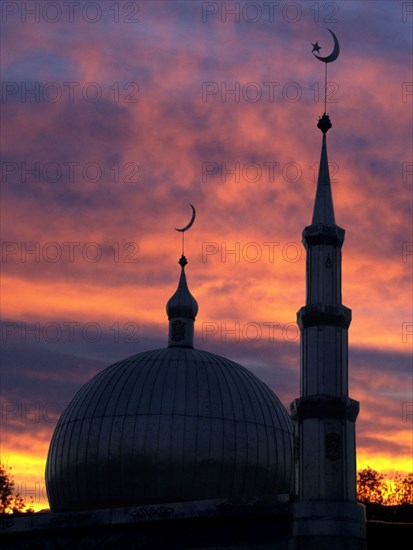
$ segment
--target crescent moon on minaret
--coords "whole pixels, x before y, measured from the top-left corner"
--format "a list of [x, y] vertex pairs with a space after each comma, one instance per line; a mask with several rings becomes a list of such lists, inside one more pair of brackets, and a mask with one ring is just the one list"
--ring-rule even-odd
[[192, 216], [190, 221], [189, 222], [185, 227], [181, 228], [175, 228], [176, 231], [183, 232], [187, 231], [193, 224], [195, 220], [196, 216], [196, 212], [195, 208], [191, 203], [190, 206], [192, 209]]
[[328, 29], [331, 34], [332, 34], [334, 42], [334, 47], [333, 51], [329, 56], [323, 57], [316, 55], [313, 49], [313, 55], [318, 59], [323, 62], [328, 63], [335, 61], [338, 57], [340, 52], [340, 48], [338, 40], [335, 34], [329, 29]]

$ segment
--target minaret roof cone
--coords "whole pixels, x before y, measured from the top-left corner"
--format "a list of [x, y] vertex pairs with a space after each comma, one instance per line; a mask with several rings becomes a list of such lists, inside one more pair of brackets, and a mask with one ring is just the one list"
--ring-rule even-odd
[[335, 221], [333, 201], [331, 187], [328, 163], [326, 139], [326, 133], [332, 127], [329, 117], [324, 112], [317, 125], [323, 133], [321, 154], [315, 202], [312, 221], [312, 225], [322, 224], [335, 225]]
[[193, 348], [194, 334], [194, 324], [195, 318], [198, 312], [198, 306], [197, 302], [188, 289], [184, 267], [188, 263], [186, 258], [183, 254], [179, 261], [182, 269], [177, 290], [169, 300], [166, 306], [166, 310], [169, 321], [169, 335], [168, 346], [188, 347]]
[[187, 318], [195, 320], [198, 310], [198, 306], [197, 302], [190, 292], [188, 287], [184, 268], [188, 263], [186, 258], [183, 254], [179, 261], [182, 269], [177, 290], [169, 300], [166, 307], [166, 311], [169, 319], [176, 318]]

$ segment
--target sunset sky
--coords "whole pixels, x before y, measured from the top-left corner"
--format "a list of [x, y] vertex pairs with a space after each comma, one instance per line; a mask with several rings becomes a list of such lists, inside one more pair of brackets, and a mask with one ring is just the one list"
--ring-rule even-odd
[[305, 254], [300, 232], [311, 220], [321, 143], [317, 120], [323, 112], [324, 64], [313, 57], [311, 43], [320, 43], [320, 55], [328, 55], [334, 46], [328, 28], [337, 34], [342, 49], [337, 61], [328, 65], [328, 111], [333, 125], [327, 136], [336, 223], [347, 230], [343, 251], [343, 303], [354, 311], [349, 334], [350, 396], [362, 406], [356, 426], [358, 469], [368, 465], [380, 471], [412, 472], [413, 362], [412, 98], [412, 2], [384, 1], [291, 2], [107, 1], [93, 2], [2, 2], [1, 28], [2, 128], [1, 132], [2, 344], [1, 369], [1, 462], [11, 467], [21, 495], [39, 508], [45, 508], [44, 468], [50, 439], [59, 414], [83, 384], [103, 368], [127, 356], [167, 345], [166, 303], [177, 287], [182, 238], [173, 228], [185, 226], [191, 216], [190, 202], [197, 208], [197, 219], [185, 239], [188, 284], [199, 305], [196, 327], [196, 347], [228, 357], [248, 367], [273, 389], [286, 406], [299, 395], [299, 334], [295, 323], [297, 310], [305, 304]]

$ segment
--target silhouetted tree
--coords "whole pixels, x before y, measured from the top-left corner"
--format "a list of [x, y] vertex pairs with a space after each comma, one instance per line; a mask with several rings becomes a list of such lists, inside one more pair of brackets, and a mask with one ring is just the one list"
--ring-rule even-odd
[[389, 476], [378, 472], [369, 467], [358, 472], [357, 483], [358, 500], [363, 503], [393, 505], [413, 504], [413, 473], [409, 473], [404, 476], [396, 472], [395, 476]]
[[373, 503], [382, 504], [384, 500], [388, 487], [384, 480], [384, 475], [374, 470], [368, 466], [367, 468], [358, 472], [357, 479], [357, 485], [358, 501], [365, 503]]
[[11, 468], [7, 470], [4, 465], [0, 464], [0, 515], [11, 514], [33, 513], [34, 511], [31, 507], [27, 507], [25, 502], [18, 492], [15, 491], [15, 484], [10, 472]]
[[396, 505], [413, 504], [413, 472], [403, 476], [397, 472], [392, 480], [391, 489], [389, 493], [388, 498], [389, 504]]

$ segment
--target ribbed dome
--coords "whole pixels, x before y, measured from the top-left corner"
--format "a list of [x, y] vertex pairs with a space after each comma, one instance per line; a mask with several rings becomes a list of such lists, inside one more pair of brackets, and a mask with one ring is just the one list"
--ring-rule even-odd
[[61, 416], [51, 442], [46, 469], [46, 484], [51, 508], [54, 512], [178, 501], [259, 496], [291, 493], [292, 486], [292, 428], [288, 414], [277, 398], [267, 386], [241, 365], [208, 352], [182, 347], [169, 348], [141, 353], [112, 365], [94, 377], [80, 390]]

